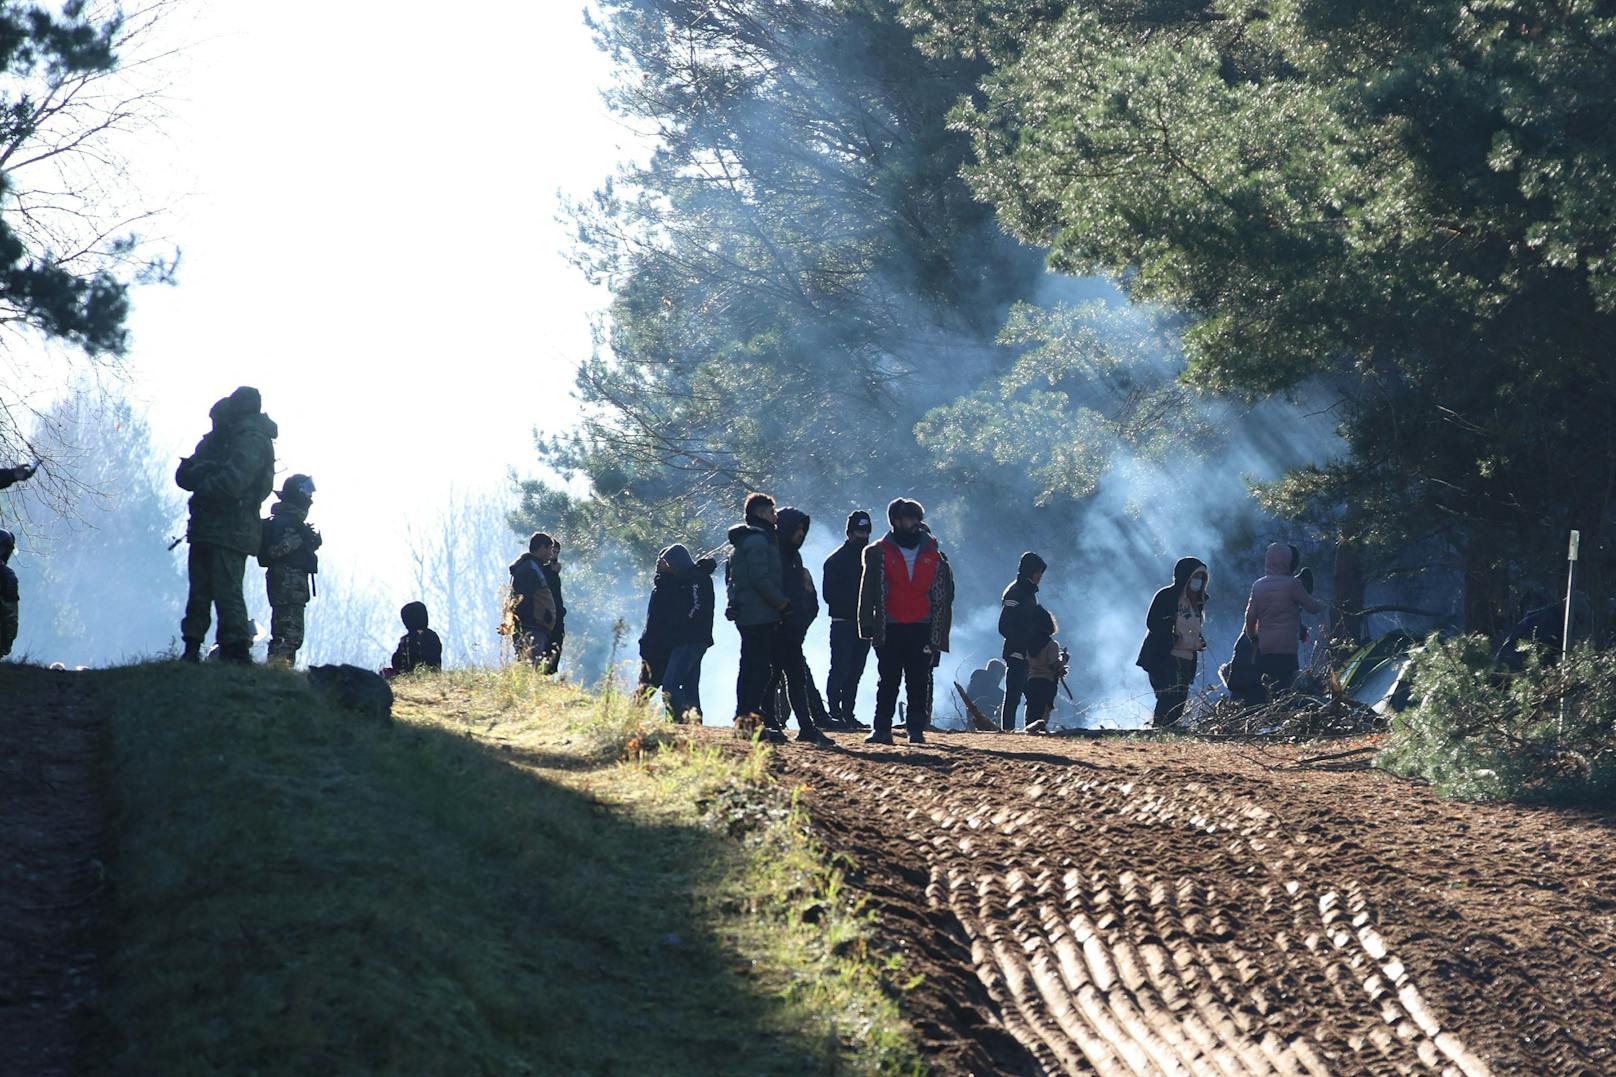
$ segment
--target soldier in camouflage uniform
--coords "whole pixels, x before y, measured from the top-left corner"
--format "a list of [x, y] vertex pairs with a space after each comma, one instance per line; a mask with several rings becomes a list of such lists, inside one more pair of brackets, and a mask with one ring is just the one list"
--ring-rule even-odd
[[187, 537], [191, 546], [188, 559], [189, 592], [181, 629], [185, 661], [200, 662], [202, 645], [216, 607], [218, 618], [217, 642], [223, 660], [250, 664], [251, 629], [243, 592], [246, 557], [258, 553], [261, 538], [260, 507], [273, 489], [275, 423], [262, 412], [259, 390], [243, 386], [214, 405], [210, 412], [214, 428], [199, 442], [193, 455], [182, 459], [174, 477], [177, 485], [192, 493]]
[[19, 593], [17, 577], [8, 563], [15, 547], [15, 538], [9, 530], [0, 529], [0, 659], [9, 655], [19, 630]]
[[259, 560], [266, 568], [266, 587], [272, 614], [268, 658], [271, 663], [291, 667], [304, 640], [305, 609], [313, 594], [312, 578], [318, 571], [317, 551], [321, 544], [321, 535], [306, 522], [315, 489], [312, 479], [308, 475], [295, 474], [286, 479], [271, 510], [271, 517], [264, 522]]

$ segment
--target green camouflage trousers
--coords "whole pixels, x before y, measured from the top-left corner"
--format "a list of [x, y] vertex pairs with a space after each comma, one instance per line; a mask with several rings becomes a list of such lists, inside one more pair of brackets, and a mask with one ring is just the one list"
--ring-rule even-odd
[[188, 558], [189, 592], [184, 616], [181, 623], [181, 635], [184, 640], [202, 642], [207, 635], [213, 610], [217, 609], [219, 626], [216, 640], [222, 645], [241, 642], [250, 643], [252, 636], [243, 590], [246, 554], [204, 542], [191, 542]]
[[305, 640], [305, 608], [310, 599], [309, 575], [305, 572], [276, 564], [266, 571], [266, 589], [271, 608], [271, 636], [268, 653], [270, 659], [283, 658], [290, 664]]

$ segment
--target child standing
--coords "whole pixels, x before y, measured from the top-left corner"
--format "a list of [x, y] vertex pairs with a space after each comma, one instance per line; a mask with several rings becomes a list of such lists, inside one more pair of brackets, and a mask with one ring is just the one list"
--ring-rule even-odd
[[1067, 654], [1054, 638], [1058, 625], [1053, 615], [1045, 608], [1037, 607], [1037, 633], [1028, 648], [1027, 676], [1023, 690], [1026, 706], [1026, 733], [1046, 732], [1048, 719], [1053, 710], [1058, 683], [1067, 673]]

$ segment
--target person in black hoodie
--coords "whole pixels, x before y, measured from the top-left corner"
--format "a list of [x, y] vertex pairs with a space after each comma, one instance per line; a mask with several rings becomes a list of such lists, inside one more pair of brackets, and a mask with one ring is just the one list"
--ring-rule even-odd
[[[788, 507], [778, 510], [777, 521], [782, 569], [782, 590], [788, 602], [781, 625], [774, 637], [772, 690], [766, 694], [765, 700], [778, 699], [778, 687], [783, 686], [799, 727], [797, 740], [822, 745], [831, 743], [814, 721], [807, 696], [807, 668], [803, 649], [807, 631], [818, 614], [818, 597], [813, 590], [812, 579], [803, 564], [801, 550], [811, 524], [809, 515], [797, 509]], [[775, 714], [774, 726], [782, 729], [784, 714]]]
[[[1135, 663], [1147, 673], [1156, 698], [1152, 724], [1159, 727], [1170, 725], [1182, 715], [1196, 671], [1198, 650], [1205, 646], [1199, 632], [1206, 596], [1207, 565], [1195, 557], [1183, 557], [1175, 564], [1172, 584], [1159, 590], [1153, 597], [1146, 618], [1146, 634]], [[1181, 618], [1186, 626], [1181, 630]]]
[[437, 634], [429, 628], [429, 614], [424, 602], [412, 601], [401, 608], [400, 614], [405, 630], [391, 659], [391, 667], [383, 675], [406, 675], [418, 669], [440, 670], [442, 666], [442, 644]]
[[858, 510], [849, 515], [846, 525], [846, 539], [823, 564], [822, 591], [829, 617], [830, 666], [826, 686], [828, 711], [833, 722], [845, 728], [857, 728], [854, 712], [857, 692], [870, 650], [870, 641], [859, 638], [857, 627], [858, 592], [862, 574], [862, 554], [870, 539], [872, 524], [869, 512]]
[[541, 673], [552, 676], [557, 673], [561, 659], [565, 636], [565, 621], [567, 610], [564, 602], [559, 567], [560, 539], [550, 536], [549, 546], [541, 546], [535, 553], [545, 580], [552, 594], [555, 608], [555, 620], [549, 643], [539, 667]]
[[701, 720], [699, 685], [702, 660], [712, 641], [715, 601], [713, 578], [717, 562], [707, 557], [696, 562], [683, 544], [673, 544], [660, 553], [648, 608], [646, 628], [640, 640], [640, 650], [648, 672], [648, 683], [661, 687], [668, 711], [675, 721]]
[[1038, 601], [1038, 589], [1048, 565], [1038, 554], [1028, 551], [1020, 557], [1016, 579], [1003, 591], [998, 629], [1004, 640], [1002, 655], [1007, 669], [1003, 703], [1000, 712], [1000, 728], [1007, 732], [1014, 732], [1025, 684], [1031, 647], [1041, 634], [1043, 608]]

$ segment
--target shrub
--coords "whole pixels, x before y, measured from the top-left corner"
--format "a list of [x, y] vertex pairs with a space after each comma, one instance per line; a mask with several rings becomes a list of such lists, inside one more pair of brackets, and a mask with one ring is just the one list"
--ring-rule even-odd
[[1577, 800], [1606, 797], [1616, 791], [1616, 651], [1600, 651], [1584, 645], [1558, 663], [1539, 649], [1527, 648], [1522, 670], [1514, 675], [1500, 670], [1493, 664], [1486, 638], [1472, 635], [1444, 640], [1433, 637], [1414, 654], [1413, 695], [1418, 703], [1393, 719], [1389, 747], [1381, 754], [1378, 764], [1396, 773], [1428, 779], [1441, 794], [1468, 799]]

